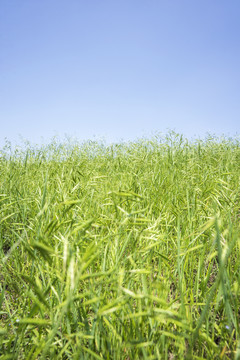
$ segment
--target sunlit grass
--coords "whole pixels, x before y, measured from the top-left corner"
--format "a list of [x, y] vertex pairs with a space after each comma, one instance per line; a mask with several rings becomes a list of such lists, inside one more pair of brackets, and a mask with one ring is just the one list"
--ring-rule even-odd
[[59, 144], [53, 141], [50, 145], [40, 147], [28, 145], [20, 149], [11, 150], [8, 144], [0, 153], [0, 352], [0, 359], [219, 359], [240, 359], [239, 324], [240, 294], [239, 284], [240, 270], [240, 148], [238, 139], [217, 139], [209, 137], [203, 141], [190, 142], [175, 133], [166, 137], [108, 146], [94, 141], [83, 144]]

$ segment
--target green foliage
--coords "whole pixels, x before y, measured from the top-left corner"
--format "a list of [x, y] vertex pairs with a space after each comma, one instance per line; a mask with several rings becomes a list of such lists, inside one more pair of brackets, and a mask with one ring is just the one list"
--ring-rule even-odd
[[172, 132], [167, 137], [108, 146], [98, 142], [89, 142], [82, 144], [58, 144], [55, 140], [49, 146], [33, 147], [27, 144], [26, 148], [11, 150], [9, 145], [0, 151], [0, 359], [216, 359], [240, 359], [239, 315], [240, 303], [240, 186], [239, 182], [240, 148], [238, 139], [212, 138], [191, 142]]

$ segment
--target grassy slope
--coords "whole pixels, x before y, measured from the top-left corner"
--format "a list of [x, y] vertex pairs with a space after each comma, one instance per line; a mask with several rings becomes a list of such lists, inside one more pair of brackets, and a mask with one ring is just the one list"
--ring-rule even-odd
[[0, 312], [0, 359], [174, 359], [240, 359], [237, 349], [239, 338], [239, 310], [240, 306], [239, 271], [240, 262], [239, 195], [240, 152], [239, 143], [234, 140], [211, 140], [190, 144], [177, 136], [161, 141], [157, 139], [107, 147], [94, 143], [69, 148], [52, 144], [44, 148], [12, 153], [10, 159], [3, 151], [0, 160]]

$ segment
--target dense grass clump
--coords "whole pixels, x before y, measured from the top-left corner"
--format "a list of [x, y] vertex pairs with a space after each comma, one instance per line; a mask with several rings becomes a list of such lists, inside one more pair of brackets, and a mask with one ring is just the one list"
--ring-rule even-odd
[[94, 142], [82, 144], [62, 145], [54, 142], [48, 146], [10, 150], [7, 145], [0, 153], [0, 359], [190, 359], [240, 359], [239, 321], [240, 303], [240, 148], [238, 139], [217, 139], [208, 137], [205, 141], [190, 142], [177, 135], [170, 134], [166, 137], [109, 146]]

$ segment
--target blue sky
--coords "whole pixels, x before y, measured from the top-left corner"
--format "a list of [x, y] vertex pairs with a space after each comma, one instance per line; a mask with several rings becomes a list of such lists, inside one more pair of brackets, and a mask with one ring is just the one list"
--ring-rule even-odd
[[62, 138], [66, 135], [82, 140], [105, 137], [107, 141], [131, 140], [144, 136], [148, 137], [156, 131], [165, 133], [170, 128], [190, 138], [194, 136], [202, 137], [207, 133], [233, 135], [240, 132], [240, 0], [203, 0], [199, 1], [187, 0], [23, 0], [0, 0], [0, 145], [4, 144], [4, 137], [13, 142], [20, 142], [20, 136], [33, 142], [47, 141], [56, 135]]

